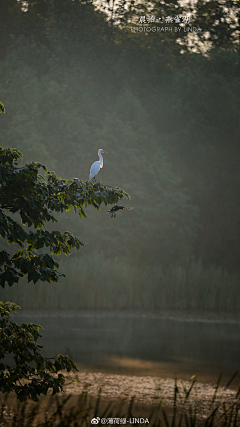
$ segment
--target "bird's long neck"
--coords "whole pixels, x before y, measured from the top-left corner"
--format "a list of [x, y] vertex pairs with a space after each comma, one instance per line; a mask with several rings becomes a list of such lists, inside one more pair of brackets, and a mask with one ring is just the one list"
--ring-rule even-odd
[[101, 153], [98, 153], [100, 164], [101, 169], [103, 166], [103, 158]]

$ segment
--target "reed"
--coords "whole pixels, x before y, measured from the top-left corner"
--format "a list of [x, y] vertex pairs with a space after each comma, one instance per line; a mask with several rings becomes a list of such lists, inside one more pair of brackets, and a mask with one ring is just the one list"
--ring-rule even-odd
[[226, 271], [221, 268], [212, 266], [205, 269], [201, 264], [193, 262], [187, 265], [177, 265], [166, 268], [159, 266], [139, 266], [128, 263], [123, 258], [107, 259], [101, 254], [96, 253], [92, 256], [85, 258], [68, 258], [60, 262], [60, 270], [66, 274], [66, 278], [62, 278], [59, 284], [37, 283], [36, 285], [26, 283], [26, 279], [22, 279], [22, 284], [1, 290], [0, 299], [4, 301], [12, 300], [24, 309], [97, 309], [125, 309], [148, 310], [194, 310], [239, 313], [240, 305], [240, 295], [239, 291], [240, 273]]
[[[134, 401], [134, 397], [132, 397], [128, 405], [124, 405], [124, 401], [119, 402], [117, 406], [110, 402], [101, 402], [101, 389], [96, 400], [94, 399], [85, 391], [75, 399], [70, 395], [60, 398], [57, 396], [49, 396], [47, 401], [35, 403], [30, 402], [18, 403], [9, 407], [8, 402], [8, 395], [0, 395], [0, 427], [68, 427], [92, 426], [91, 419], [98, 417], [100, 418], [98, 425], [106, 424], [110, 424], [109, 420], [114, 418], [119, 420], [117, 424], [128, 424], [121, 421], [131, 419], [133, 425], [139, 425], [138, 421], [135, 421], [144, 415], [139, 413], [140, 409], [135, 408]], [[143, 416], [150, 421], [148, 422], [139, 424], [143, 426], [149, 426], [158, 427], [162, 426], [171, 427], [240, 427], [239, 404], [240, 388], [237, 390], [234, 402], [227, 408], [224, 401], [221, 405], [215, 401], [221, 378], [220, 376], [211, 402], [208, 414], [203, 418], [201, 412], [197, 409], [197, 404], [193, 406], [189, 402], [189, 398], [193, 390], [195, 379], [193, 380], [191, 385], [188, 390], [184, 389], [185, 396], [182, 402], [179, 398], [179, 388], [176, 380], [171, 411], [162, 407], [162, 401]], [[103, 418], [106, 422], [102, 422]]]

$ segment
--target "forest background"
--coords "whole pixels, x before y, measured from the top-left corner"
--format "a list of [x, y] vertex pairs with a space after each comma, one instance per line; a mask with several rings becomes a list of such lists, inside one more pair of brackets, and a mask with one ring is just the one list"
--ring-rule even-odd
[[[94, 3], [65, 0], [31, 1], [2, 0], [0, 5], [1, 33], [0, 66], [0, 93], [7, 112], [1, 115], [1, 146], [18, 148], [24, 155], [24, 162], [39, 161], [65, 179], [76, 177], [87, 181], [90, 166], [97, 157], [97, 149], [102, 148], [108, 152], [104, 157], [104, 166], [97, 178], [107, 185], [118, 185], [132, 196], [131, 202], [125, 201], [126, 206], [135, 206], [133, 211], [120, 212], [114, 220], [106, 214], [107, 208], [98, 213], [89, 207], [86, 211], [88, 218], [80, 220], [72, 211], [59, 216], [58, 229], [70, 231], [85, 243], [85, 247], [60, 260], [60, 270], [67, 275], [59, 284], [20, 284], [0, 291], [2, 301], [12, 300], [23, 308], [51, 309], [109, 308], [149, 310], [174, 309], [238, 311], [240, 307], [240, 168], [240, 63], [239, 32], [240, 14], [238, 1], [199, 1], [191, 6], [187, 3], [182, 6], [175, 0], [152, 3], [142, 2], [120, 2], [115, 11], [111, 2]], [[191, 25], [202, 28], [202, 33], [191, 38], [188, 33], [177, 34], [173, 31], [158, 33], [131, 32], [131, 27], [139, 27], [139, 17], [147, 14], [164, 17], [191, 14]], [[7, 246], [1, 238], [1, 249]]]

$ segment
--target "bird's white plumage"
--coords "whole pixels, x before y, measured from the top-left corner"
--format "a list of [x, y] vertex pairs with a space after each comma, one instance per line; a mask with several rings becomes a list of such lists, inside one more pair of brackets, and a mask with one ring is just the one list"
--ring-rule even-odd
[[98, 173], [103, 166], [103, 158], [101, 153], [103, 152], [105, 153], [107, 152], [102, 149], [99, 149], [98, 151], [99, 161], [95, 161], [92, 165], [90, 169], [89, 179], [92, 180]]

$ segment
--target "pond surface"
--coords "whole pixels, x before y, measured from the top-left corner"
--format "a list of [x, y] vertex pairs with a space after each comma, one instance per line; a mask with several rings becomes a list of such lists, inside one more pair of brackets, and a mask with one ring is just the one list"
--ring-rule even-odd
[[[226, 321], [216, 321], [163, 318], [135, 315], [131, 313], [118, 313], [84, 311], [75, 313], [23, 313], [14, 315], [15, 321], [36, 323], [46, 328], [42, 333], [43, 339], [38, 343], [44, 346], [43, 353], [46, 357], [52, 357], [59, 353], [68, 354], [78, 364], [79, 368], [84, 370], [135, 375], [145, 375], [189, 379], [193, 375], [197, 375], [197, 380], [215, 383], [221, 370], [224, 370], [224, 383], [240, 368], [240, 322]], [[235, 384], [240, 380], [236, 379]]]

